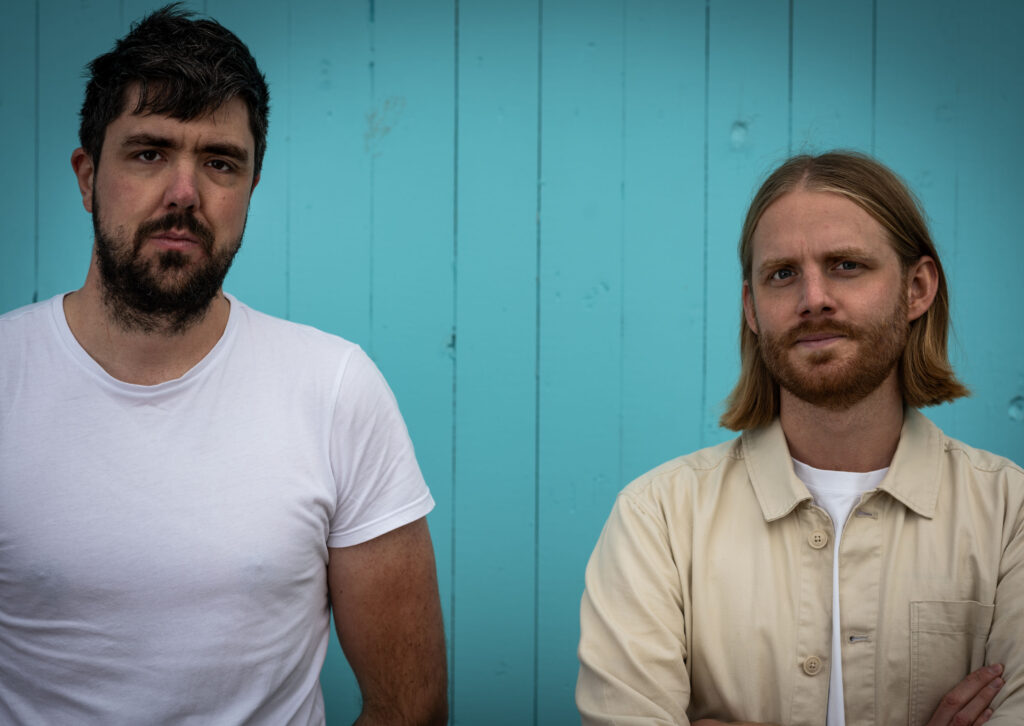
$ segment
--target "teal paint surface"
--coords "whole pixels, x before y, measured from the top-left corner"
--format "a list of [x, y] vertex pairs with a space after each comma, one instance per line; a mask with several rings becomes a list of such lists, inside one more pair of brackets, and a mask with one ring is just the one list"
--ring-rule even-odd
[[460, 3], [458, 16], [456, 261], [454, 506], [453, 619], [449, 625], [451, 663], [466, 662], [455, 670], [452, 686], [451, 715], [453, 723], [509, 725], [533, 723], [535, 704], [536, 558], [537, 280], [538, 84], [539, 62], [538, 3], [509, 3], [499, 9], [487, 1]]
[[[395, 390], [438, 505], [431, 517], [448, 638], [453, 724], [573, 724], [578, 603], [584, 564], [617, 492], [628, 480], [669, 458], [729, 438], [716, 421], [738, 370], [739, 268], [734, 250], [746, 205], [761, 178], [788, 153], [842, 147], [872, 152], [906, 178], [923, 202], [950, 282], [955, 330], [953, 360], [974, 397], [925, 412], [957, 438], [1024, 462], [1024, 328], [1018, 280], [1024, 263], [1017, 211], [1024, 196], [1024, 148], [1017, 139], [1024, 91], [1024, 5], [994, 1], [630, 0], [450, 0], [446, 2], [211, 0], [189, 6], [216, 16], [249, 44], [271, 82], [272, 110], [268, 151], [242, 248], [226, 288], [260, 309], [345, 336], [368, 349]], [[24, 0], [5, 5], [0, 31], [0, 124], [6, 173], [0, 181], [3, 221], [0, 306], [7, 309], [78, 287], [84, 278], [93, 232], [70, 171], [86, 64], [156, 2]], [[322, 677], [330, 724], [350, 723], [359, 708], [358, 688], [334, 641]]]

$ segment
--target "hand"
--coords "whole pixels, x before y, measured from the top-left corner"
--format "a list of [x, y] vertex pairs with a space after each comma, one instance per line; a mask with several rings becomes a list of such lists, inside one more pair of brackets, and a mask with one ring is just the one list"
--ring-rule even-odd
[[977, 669], [968, 675], [942, 698], [934, 714], [926, 726], [980, 726], [990, 719], [993, 712], [988, 706], [1005, 682], [1000, 677], [1004, 668], [1000, 663]]

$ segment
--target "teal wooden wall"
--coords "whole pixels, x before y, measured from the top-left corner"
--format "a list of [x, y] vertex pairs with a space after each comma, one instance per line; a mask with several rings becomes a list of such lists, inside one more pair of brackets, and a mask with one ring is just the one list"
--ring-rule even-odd
[[[576, 722], [572, 699], [583, 567], [616, 493], [629, 479], [669, 458], [724, 439], [716, 418], [738, 370], [739, 271], [734, 251], [744, 209], [763, 174], [790, 152], [845, 147], [873, 152], [907, 178], [926, 205], [952, 286], [958, 368], [975, 397], [927, 413], [952, 435], [1024, 462], [1024, 325], [1021, 312], [1024, 78], [1024, 3], [979, 0], [210, 0], [192, 6], [221, 20], [247, 41], [270, 79], [273, 105], [268, 155], [242, 250], [226, 287], [255, 307], [355, 339], [376, 359], [397, 394], [438, 505], [431, 517], [448, 635], [454, 724], [562, 725]], [[67, 162], [76, 140], [82, 66], [156, 3], [145, 0], [8, 0], [0, 13], [0, 130], [2, 134], [0, 308], [10, 308], [81, 285], [89, 256], [92, 232]], [[335, 643], [322, 678], [332, 724], [347, 723], [358, 709], [358, 694]]]

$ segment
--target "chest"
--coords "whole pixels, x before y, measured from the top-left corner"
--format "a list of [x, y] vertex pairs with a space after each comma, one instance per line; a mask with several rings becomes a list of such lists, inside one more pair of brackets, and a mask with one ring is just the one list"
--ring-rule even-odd
[[134, 601], [178, 601], [183, 590], [198, 598], [239, 597], [256, 592], [287, 594], [297, 583], [324, 578], [328, 523], [336, 505], [326, 450], [326, 432], [315, 430], [314, 418], [289, 409], [288, 397], [261, 394], [196, 396], [149, 402], [129, 401], [105, 395], [84, 396], [57, 391], [57, 395], [27, 395], [12, 407], [0, 433], [0, 574], [22, 593], [10, 600], [29, 612], [61, 618], [85, 602], [114, 602], [129, 609]]
[[[838, 550], [839, 632], [848, 723], [924, 723], [946, 691], [983, 662], [998, 581], [1001, 549], [999, 532], [977, 527], [976, 521], [999, 521], [992, 512], [971, 513], [971, 498], [941, 500], [935, 518], [922, 517], [885, 493], [873, 493], [855, 505], [840, 534], [825, 511], [807, 503], [783, 519], [767, 522], [752, 508], [747, 527], [711, 527], [694, 530], [693, 559], [689, 577], [691, 625], [688, 631], [696, 706], [704, 693], [720, 712], [755, 713], [761, 720], [801, 723], [824, 723], [832, 649], [832, 599], [836, 536], [841, 537]], [[766, 676], [757, 679], [764, 687], [753, 690], [742, 685], [751, 670]]]

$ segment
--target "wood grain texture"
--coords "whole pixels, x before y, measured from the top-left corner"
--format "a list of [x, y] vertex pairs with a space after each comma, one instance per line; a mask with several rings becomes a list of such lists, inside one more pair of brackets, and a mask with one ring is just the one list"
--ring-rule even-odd
[[573, 695], [575, 648], [578, 637], [578, 605], [583, 583], [583, 569], [600, 523], [622, 482], [621, 437], [623, 190], [624, 1], [618, 0], [591, 1], [545, 0], [543, 7], [541, 122], [541, 186], [539, 468], [537, 675], [538, 724], [566, 724], [574, 719]]

